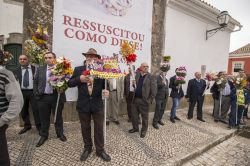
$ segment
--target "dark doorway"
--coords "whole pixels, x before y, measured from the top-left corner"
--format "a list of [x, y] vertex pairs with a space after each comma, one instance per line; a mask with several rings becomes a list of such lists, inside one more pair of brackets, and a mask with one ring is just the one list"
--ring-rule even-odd
[[12, 71], [14, 71], [17, 67], [19, 63], [18, 62], [19, 57], [22, 53], [22, 45], [20, 44], [7, 44], [5, 45], [4, 46], [4, 50], [9, 52], [13, 55], [13, 59], [7, 64], [6, 68]]

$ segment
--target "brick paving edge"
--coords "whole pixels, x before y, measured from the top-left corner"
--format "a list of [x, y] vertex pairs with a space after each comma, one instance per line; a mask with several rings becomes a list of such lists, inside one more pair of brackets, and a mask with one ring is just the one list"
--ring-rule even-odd
[[234, 131], [233, 132], [216, 139], [210, 143], [200, 147], [198, 147], [194, 150], [191, 152], [187, 154], [181, 154], [175, 157], [169, 159], [169, 160], [164, 161], [159, 165], [164, 166], [180, 166], [187, 162], [188, 161], [192, 159], [197, 157], [198, 156], [214, 147], [219, 144], [223, 142], [236, 135], [240, 130], [238, 129]]

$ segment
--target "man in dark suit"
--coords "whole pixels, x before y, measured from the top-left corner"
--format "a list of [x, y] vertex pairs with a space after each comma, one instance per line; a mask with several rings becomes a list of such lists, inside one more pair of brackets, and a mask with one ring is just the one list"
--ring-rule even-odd
[[[58, 94], [57, 90], [53, 90], [53, 89], [49, 83], [50, 73], [51, 75], [51, 70], [53, 67], [53, 61], [55, 60], [56, 56], [53, 52], [47, 52], [44, 56], [45, 61], [46, 65], [39, 67], [35, 75], [34, 82], [34, 94], [38, 101], [39, 114], [41, 123], [40, 135], [41, 137], [39, 141], [36, 146], [39, 147], [44, 144], [44, 142], [48, 139], [50, 122], [51, 111], [54, 115], [55, 113], [56, 106]], [[62, 112], [64, 107], [64, 103], [66, 99], [64, 91], [60, 96], [58, 107], [56, 120], [55, 125], [54, 123], [57, 136], [60, 140], [64, 142], [67, 140], [64, 134], [63, 127], [63, 123]]]
[[[180, 120], [176, 115], [176, 110], [179, 105], [180, 100], [184, 95], [184, 93], [182, 89], [182, 85], [181, 84], [177, 84], [175, 83], [176, 77], [176, 75], [170, 78], [169, 88], [171, 88], [171, 91], [170, 96], [172, 99], [173, 103], [170, 114], [170, 121], [173, 123], [175, 123], [175, 120]], [[177, 69], [174, 71], [177, 71], [178, 67]]]
[[105, 152], [104, 147], [104, 135], [103, 131], [104, 117], [104, 112], [102, 96], [102, 91], [105, 98], [110, 94], [105, 88], [105, 79], [93, 78], [87, 75], [83, 75], [84, 71], [88, 70], [89, 63], [98, 58], [102, 58], [97, 54], [96, 49], [90, 48], [87, 53], [82, 53], [86, 58], [86, 65], [82, 66], [76, 67], [72, 76], [68, 83], [68, 87], [78, 87], [78, 97], [76, 109], [78, 113], [81, 125], [82, 135], [84, 143], [84, 150], [80, 158], [81, 161], [86, 161], [92, 151], [93, 144], [91, 137], [91, 115], [94, 121], [94, 141], [96, 149], [96, 154], [105, 161], [110, 161], [111, 157]]
[[137, 73], [135, 78], [136, 80], [136, 87], [134, 99], [132, 105], [132, 121], [133, 129], [129, 130], [129, 133], [139, 132], [138, 119], [139, 112], [141, 114], [142, 118], [142, 127], [140, 137], [143, 138], [147, 135], [146, 134], [148, 127], [149, 104], [152, 103], [153, 99], [155, 98], [156, 92], [156, 81], [154, 77], [148, 72], [149, 67], [147, 63], [142, 63], [140, 68], [140, 72]]
[[167, 99], [168, 101], [169, 92], [168, 81], [166, 77], [166, 72], [161, 71], [157, 76], [156, 78], [157, 80], [157, 93], [155, 99], [156, 100], [156, 104], [154, 116], [153, 121], [153, 126], [155, 129], [159, 129], [158, 122], [160, 125], [164, 125], [163, 121], [162, 123], [162, 118], [166, 107]]
[[204, 99], [204, 95], [203, 95], [206, 89], [206, 87], [209, 88], [206, 85], [206, 81], [202, 79], [201, 78], [201, 74], [200, 72], [196, 72], [195, 74], [195, 78], [190, 80], [189, 80], [188, 84], [186, 97], [189, 102], [189, 106], [187, 118], [190, 119], [194, 118], [193, 117], [193, 111], [196, 104], [197, 102], [197, 119], [203, 122], [205, 122], [202, 115], [202, 110]]
[[14, 74], [16, 78], [20, 85], [21, 89], [23, 95], [24, 103], [21, 113], [21, 116], [24, 123], [24, 128], [18, 133], [21, 134], [22, 134], [26, 132], [31, 129], [31, 125], [29, 111], [29, 104], [31, 104], [33, 114], [36, 127], [39, 132], [40, 128], [40, 125], [41, 127], [39, 115], [37, 104], [37, 102], [35, 98], [34, 99], [33, 90], [33, 81], [35, 73], [35, 66], [29, 64], [29, 60], [27, 56], [25, 55], [20, 55], [19, 58], [19, 62], [20, 66], [15, 69]]

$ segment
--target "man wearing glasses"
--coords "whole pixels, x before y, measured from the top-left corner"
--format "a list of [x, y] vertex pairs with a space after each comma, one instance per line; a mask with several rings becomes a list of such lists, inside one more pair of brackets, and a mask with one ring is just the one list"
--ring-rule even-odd
[[139, 112], [141, 114], [142, 118], [142, 126], [141, 130], [140, 137], [143, 138], [147, 135], [146, 134], [148, 127], [149, 103], [153, 103], [152, 102], [155, 97], [156, 93], [156, 80], [148, 71], [149, 67], [147, 63], [142, 63], [140, 68], [140, 72], [136, 73], [135, 81], [132, 83], [136, 84], [136, 86], [134, 98], [132, 105], [132, 121], [133, 129], [129, 130], [129, 133], [139, 132], [138, 119]]
[[30, 115], [29, 112], [29, 104], [31, 104], [33, 114], [36, 127], [39, 132], [40, 128], [40, 121], [38, 109], [36, 105], [37, 105], [37, 102], [34, 97], [33, 92], [33, 80], [35, 72], [35, 66], [29, 64], [29, 60], [27, 56], [25, 55], [20, 55], [19, 58], [19, 62], [20, 66], [14, 71], [14, 74], [16, 78], [20, 85], [21, 89], [23, 95], [24, 103], [21, 113], [21, 116], [24, 123], [24, 128], [18, 133], [21, 134], [22, 134], [26, 132], [31, 129]]
[[[55, 111], [58, 93], [57, 91], [53, 90], [48, 81], [49, 81], [51, 70], [53, 67], [53, 61], [55, 60], [56, 56], [53, 52], [47, 52], [44, 56], [45, 61], [46, 65], [39, 67], [35, 75], [34, 82], [34, 88], [33, 86], [35, 96], [38, 100], [39, 116], [40, 116], [41, 124], [40, 135], [41, 137], [39, 141], [35, 147], [39, 147], [44, 144], [44, 143], [48, 138], [49, 132], [50, 120], [51, 112], [55, 115]], [[64, 142], [67, 140], [65, 136], [64, 137], [62, 113], [64, 107], [64, 103], [66, 100], [65, 93], [61, 93], [58, 106], [56, 121], [54, 125], [55, 125], [55, 129], [57, 136], [60, 140]]]

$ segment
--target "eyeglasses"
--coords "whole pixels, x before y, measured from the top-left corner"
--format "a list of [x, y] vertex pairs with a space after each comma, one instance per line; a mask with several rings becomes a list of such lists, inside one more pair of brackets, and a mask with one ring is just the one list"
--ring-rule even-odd
[[52, 59], [54, 57], [45, 57], [45, 59]]

